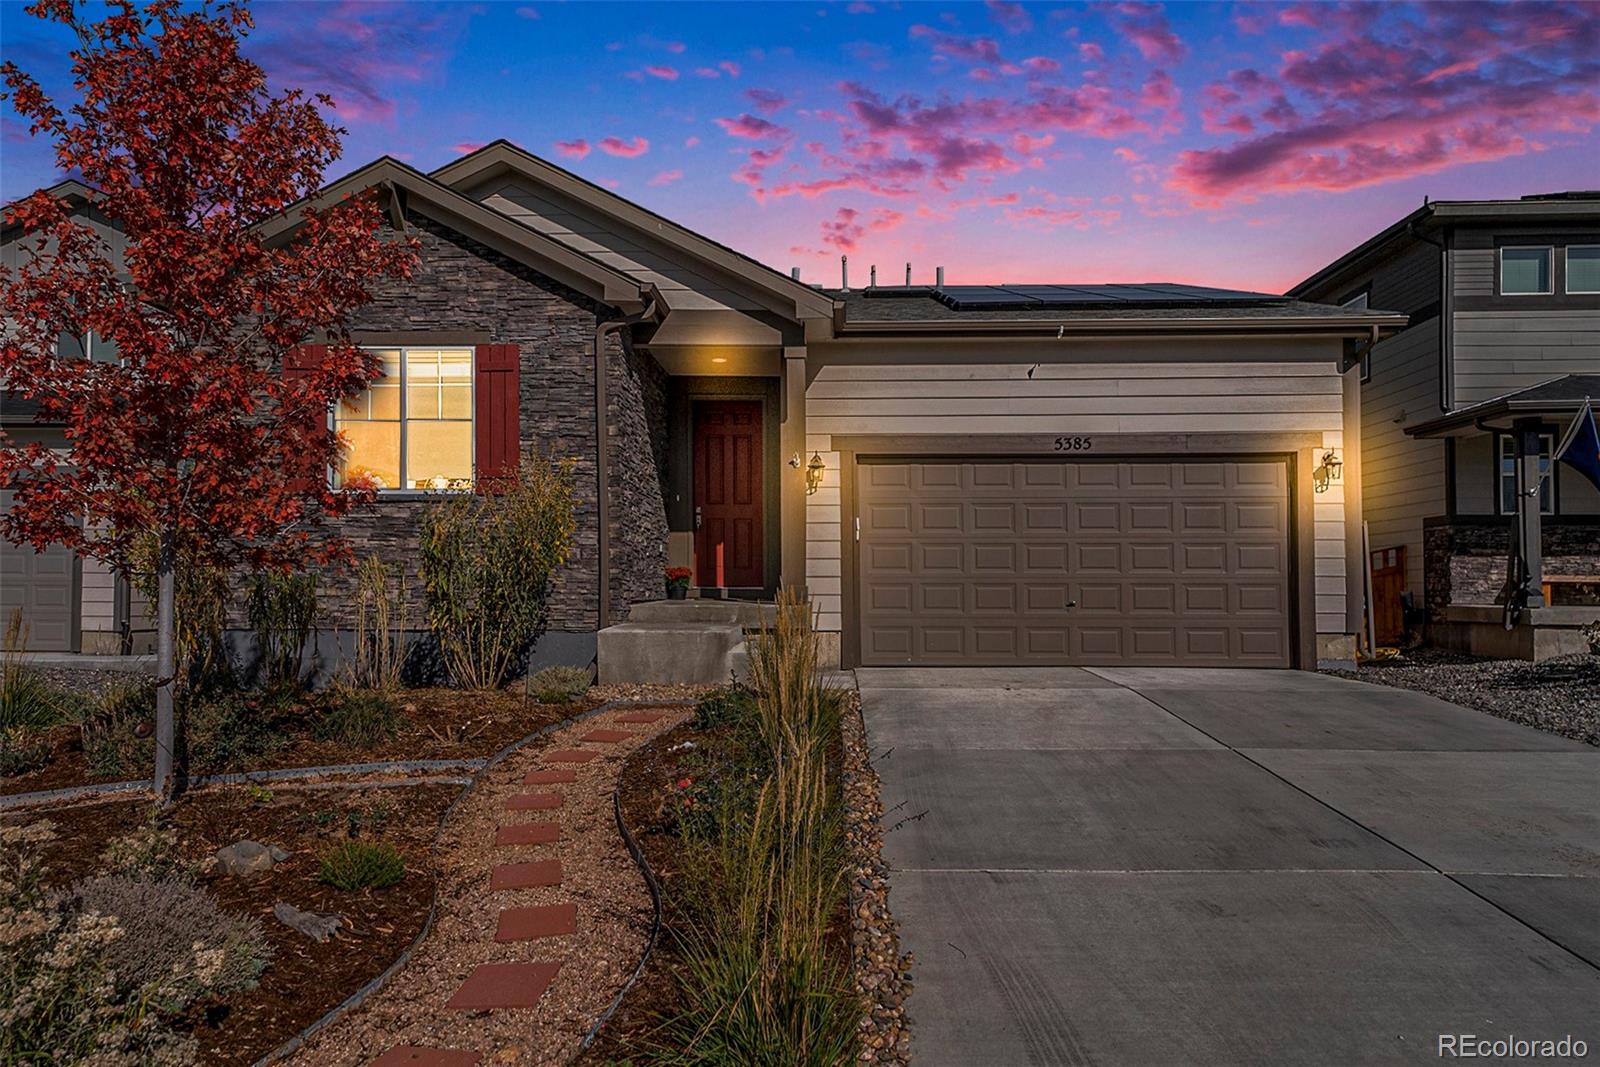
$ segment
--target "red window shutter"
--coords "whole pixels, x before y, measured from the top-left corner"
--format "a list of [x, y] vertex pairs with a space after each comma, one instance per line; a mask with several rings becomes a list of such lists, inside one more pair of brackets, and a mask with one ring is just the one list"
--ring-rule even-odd
[[476, 482], [480, 490], [493, 490], [494, 482], [514, 476], [519, 462], [519, 379], [520, 349], [516, 344], [479, 345], [475, 352], [475, 412], [476, 426], [475, 459]]
[[[314, 344], [296, 346], [285, 353], [282, 369], [283, 378], [290, 379], [307, 376], [321, 368], [326, 359], [327, 345]], [[307, 436], [326, 431], [326, 415], [313, 411], [304, 415]], [[290, 485], [297, 491], [307, 491], [314, 487], [315, 481], [311, 479], [297, 479]]]

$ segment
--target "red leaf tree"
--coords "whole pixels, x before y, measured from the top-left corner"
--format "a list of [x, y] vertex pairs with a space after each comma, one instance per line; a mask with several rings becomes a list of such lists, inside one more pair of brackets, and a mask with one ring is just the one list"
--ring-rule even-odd
[[[6, 329], [0, 348], [0, 374], [9, 390], [38, 403], [41, 419], [64, 424], [66, 454], [0, 439], [0, 483], [16, 490], [0, 532], [18, 544], [61, 543], [128, 573], [137, 541], [154, 537], [156, 546], [158, 675], [155, 787], [163, 797], [172, 792], [175, 570], [184, 564], [282, 566], [338, 554], [345, 549], [321, 524], [363, 500], [359, 489], [332, 490], [324, 474], [339, 453], [325, 416], [330, 404], [365, 387], [379, 373], [377, 363], [349, 342], [347, 319], [383, 278], [408, 276], [416, 254], [410, 242], [383, 236], [380, 209], [371, 199], [351, 199], [306, 215], [293, 243], [267, 248], [252, 228], [316, 192], [345, 132], [323, 118], [329, 98], [269, 90], [263, 71], [240, 52], [252, 21], [243, 3], [181, 7], [175, 0], [113, 2], [102, 20], [86, 23], [72, 0], [39, 0], [28, 13], [69, 27], [79, 42], [70, 54], [78, 102], [63, 110], [10, 61], [0, 68], [11, 104], [55, 149], [57, 165], [96, 191], [95, 207], [126, 235], [121, 257], [47, 191], [23, 199], [7, 215], [32, 235], [18, 265], [0, 274]], [[115, 361], [69, 358], [58, 351], [58, 338], [91, 334], [119, 354]], [[292, 348], [310, 340], [327, 345], [321, 364], [287, 377], [280, 371]]]

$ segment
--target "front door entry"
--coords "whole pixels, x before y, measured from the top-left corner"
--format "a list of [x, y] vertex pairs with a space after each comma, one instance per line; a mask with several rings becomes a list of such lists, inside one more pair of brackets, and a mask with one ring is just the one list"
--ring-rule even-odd
[[754, 588], [763, 587], [762, 408], [760, 401], [707, 401], [694, 404], [694, 462], [695, 583], [701, 587]]

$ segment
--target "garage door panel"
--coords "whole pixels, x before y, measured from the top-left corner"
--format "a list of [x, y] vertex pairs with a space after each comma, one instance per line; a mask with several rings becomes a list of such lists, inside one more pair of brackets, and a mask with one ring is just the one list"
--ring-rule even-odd
[[[26, 630], [27, 647], [34, 651], [72, 651], [76, 621], [76, 562], [74, 554], [64, 547], [53, 545], [41, 552], [0, 539], [0, 626], [7, 625], [13, 613], [19, 611]], [[0, 512], [9, 509], [11, 492], [0, 492]]]
[[1290, 658], [1287, 474], [1282, 462], [981, 462], [862, 463], [857, 511], [866, 518], [858, 551], [863, 660], [870, 665], [915, 663], [1160, 664], [1288, 666]]

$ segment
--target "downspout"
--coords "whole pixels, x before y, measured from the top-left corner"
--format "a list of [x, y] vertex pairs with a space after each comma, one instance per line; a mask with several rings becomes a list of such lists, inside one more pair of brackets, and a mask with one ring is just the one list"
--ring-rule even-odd
[[608, 481], [609, 451], [607, 407], [607, 364], [605, 356], [605, 336], [653, 318], [657, 307], [657, 299], [653, 294], [639, 315], [597, 322], [594, 338], [596, 460], [598, 585], [597, 629], [605, 629], [610, 623], [609, 591], [610, 587], [610, 506]]
[[1448, 413], [1453, 407], [1453, 368], [1449, 349], [1450, 335], [1449, 326], [1452, 316], [1450, 261], [1449, 247], [1444, 239], [1434, 239], [1427, 235], [1419, 224], [1413, 223], [1411, 227], [1412, 236], [1439, 249], [1441, 256], [1440, 270], [1441, 280], [1438, 333], [1439, 357], [1439, 404], [1441, 413]]

